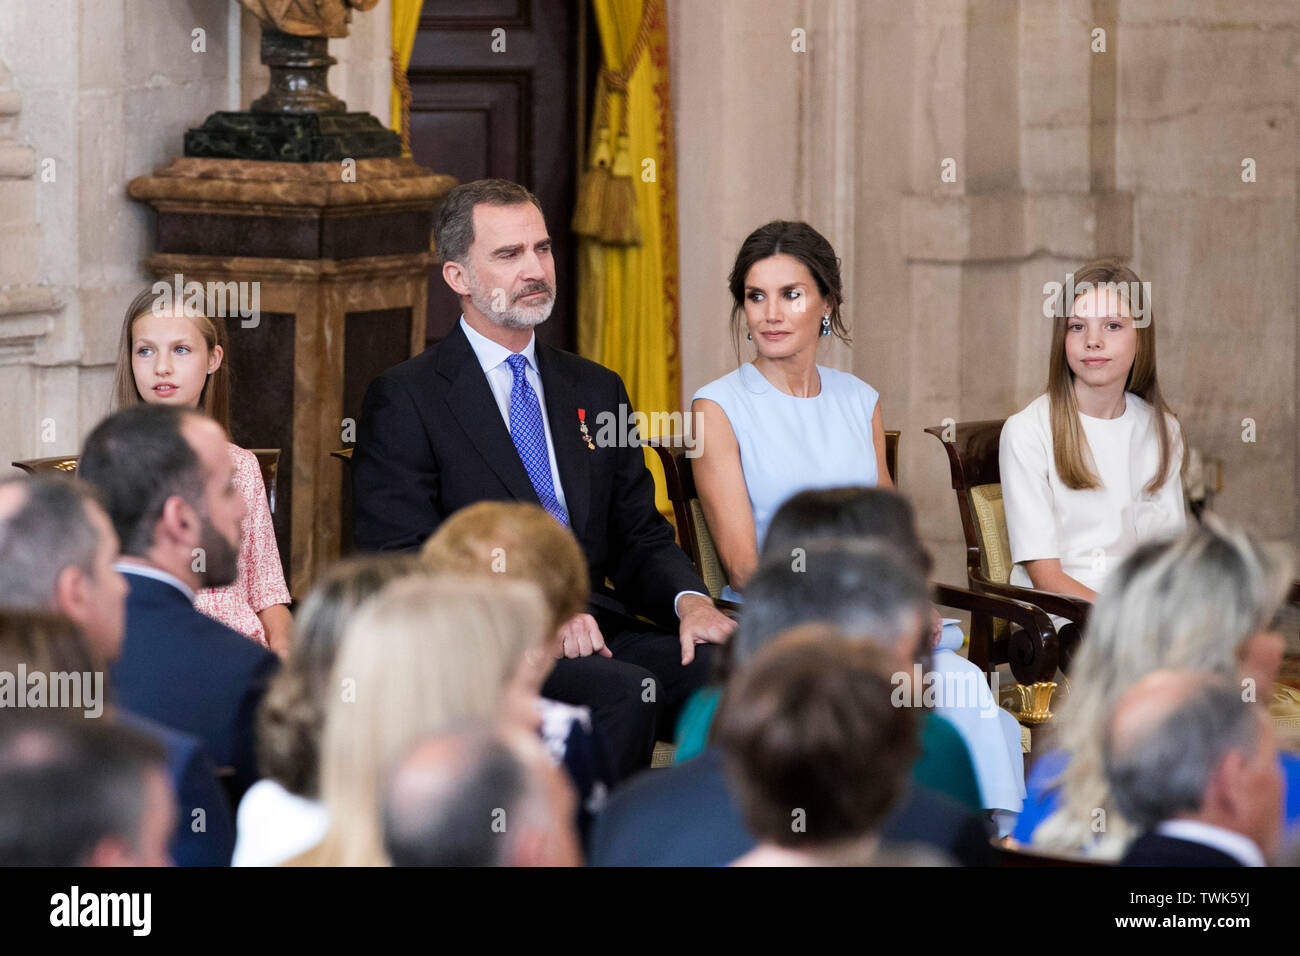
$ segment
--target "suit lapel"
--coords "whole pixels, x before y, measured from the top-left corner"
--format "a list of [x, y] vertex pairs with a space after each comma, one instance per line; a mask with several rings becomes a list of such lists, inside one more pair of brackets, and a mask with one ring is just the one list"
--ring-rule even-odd
[[541, 504], [516, 449], [484, 373], [458, 322], [441, 344], [438, 367], [439, 372], [448, 383], [446, 398], [454, 416], [479, 453], [517, 500]]
[[[590, 455], [595, 454], [587, 446], [579, 431], [578, 400], [573, 383], [564, 375], [553, 349], [538, 342], [536, 349], [537, 360], [545, 397], [547, 415], [572, 531], [581, 540], [588, 514], [590, 480]], [[595, 411], [588, 410], [588, 427], [594, 436], [594, 426], [590, 420]]]

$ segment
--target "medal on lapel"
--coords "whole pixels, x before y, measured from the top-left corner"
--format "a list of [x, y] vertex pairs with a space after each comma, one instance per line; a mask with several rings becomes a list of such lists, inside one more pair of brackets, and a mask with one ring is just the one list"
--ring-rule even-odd
[[581, 435], [589, 450], [595, 450], [595, 446], [589, 433], [585, 420], [585, 409], [579, 407], [578, 414]]

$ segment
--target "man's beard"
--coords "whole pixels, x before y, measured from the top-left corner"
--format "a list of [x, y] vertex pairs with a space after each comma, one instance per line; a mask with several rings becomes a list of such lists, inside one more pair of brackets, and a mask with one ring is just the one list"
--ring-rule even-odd
[[201, 547], [205, 556], [205, 569], [199, 574], [204, 587], [223, 587], [234, 583], [238, 575], [238, 543], [233, 545], [223, 537], [206, 516], [202, 519], [201, 534]]
[[[551, 314], [555, 299], [554, 289], [543, 280], [526, 285], [513, 300], [506, 302], [504, 290], [489, 290], [485, 288], [472, 268], [467, 268], [471, 302], [480, 313], [504, 328], [515, 330], [531, 329], [545, 322]], [[536, 305], [521, 304], [520, 300], [525, 296], [540, 291], [548, 292], [548, 296], [544, 303]]]

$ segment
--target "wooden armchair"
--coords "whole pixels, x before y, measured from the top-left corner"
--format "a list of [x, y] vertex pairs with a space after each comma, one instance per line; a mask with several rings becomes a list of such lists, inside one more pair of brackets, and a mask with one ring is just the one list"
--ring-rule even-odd
[[[270, 512], [274, 514], [276, 506], [276, 487], [281, 449], [250, 449], [257, 459], [266, 490]], [[36, 459], [13, 461], [12, 465], [29, 474], [37, 474], [58, 472], [76, 474], [79, 456], [72, 456], [58, 456]]]
[[966, 547], [968, 583], [973, 590], [1029, 603], [1070, 622], [1055, 632], [1056, 642], [1039, 641], [1033, 634], [1012, 633], [1007, 619], [984, 614], [972, 615], [969, 659], [985, 670], [999, 663], [1009, 663], [1017, 677], [1032, 670], [1038, 681], [1050, 681], [1058, 664], [1067, 670], [1092, 604], [1072, 596], [1009, 584], [1012, 562], [1001, 489], [999, 465], [999, 442], [1004, 420], [986, 420], [925, 428], [941, 442], [948, 456]]

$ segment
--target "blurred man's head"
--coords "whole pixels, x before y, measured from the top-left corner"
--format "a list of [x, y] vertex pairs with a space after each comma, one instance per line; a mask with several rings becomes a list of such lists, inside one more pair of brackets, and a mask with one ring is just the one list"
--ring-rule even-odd
[[171, 864], [167, 848], [178, 819], [164, 751], [159, 744], [126, 728], [102, 721], [44, 715], [37, 719], [24, 719], [11, 715], [0, 726], [0, 864], [21, 866], [159, 866]]
[[750, 829], [761, 841], [793, 850], [850, 861], [862, 852], [902, 790], [916, 752], [915, 714], [908, 708], [892, 705], [894, 656], [873, 643], [845, 638], [828, 627], [816, 625], [790, 631], [765, 646], [727, 688], [715, 725], [714, 738], [723, 751]]
[[94, 653], [105, 664], [117, 659], [124, 633], [126, 582], [112, 566], [119, 554], [118, 537], [91, 487], [77, 480], [59, 476], [20, 476], [0, 481], [0, 605], [23, 610], [60, 612], [81, 630]]
[[246, 509], [234, 483], [235, 468], [225, 432], [216, 422], [197, 412], [156, 405], [137, 405], [115, 413], [97, 425], [85, 442], [78, 475], [98, 488], [120, 541], [123, 556], [158, 567], [194, 587], [218, 587], [233, 583], [237, 575], [237, 559]]
[[1248, 836], [1266, 856], [1276, 848], [1282, 820], [1282, 780], [1273, 728], [1266, 708], [1244, 701], [1241, 684], [1222, 677], [1192, 672], [1156, 671], [1141, 679], [1120, 698], [1109, 721], [1103, 747], [1106, 775], [1119, 810], [1143, 832], [1171, 819], [1196, 820]]
[[880, 542], [860, 542], [825, 540], [798, 547], [794, 555], [762, 564], [748, 585], [736, 635], [732, 638], [732, 667], [740, 670], [766, 643], [785, 630], [816, 622], [827, 623], [849, 638], [869, 640], [891, 653], [897, 670], [910, 670], [913, 662], [928, 650], [920, 638], [929, 614], [929, 590], [923, 574], [891, 546]]
[[499, 734], [481, 731], [432, 739], [420, 745], [403, 761], [392, 779], [384, 809], [385, 846], [394, 866], [576, 866], [582, 862], [575, 830], [576, 798], [569, 780], [552, 764], [540, 742], [527, 734]]

